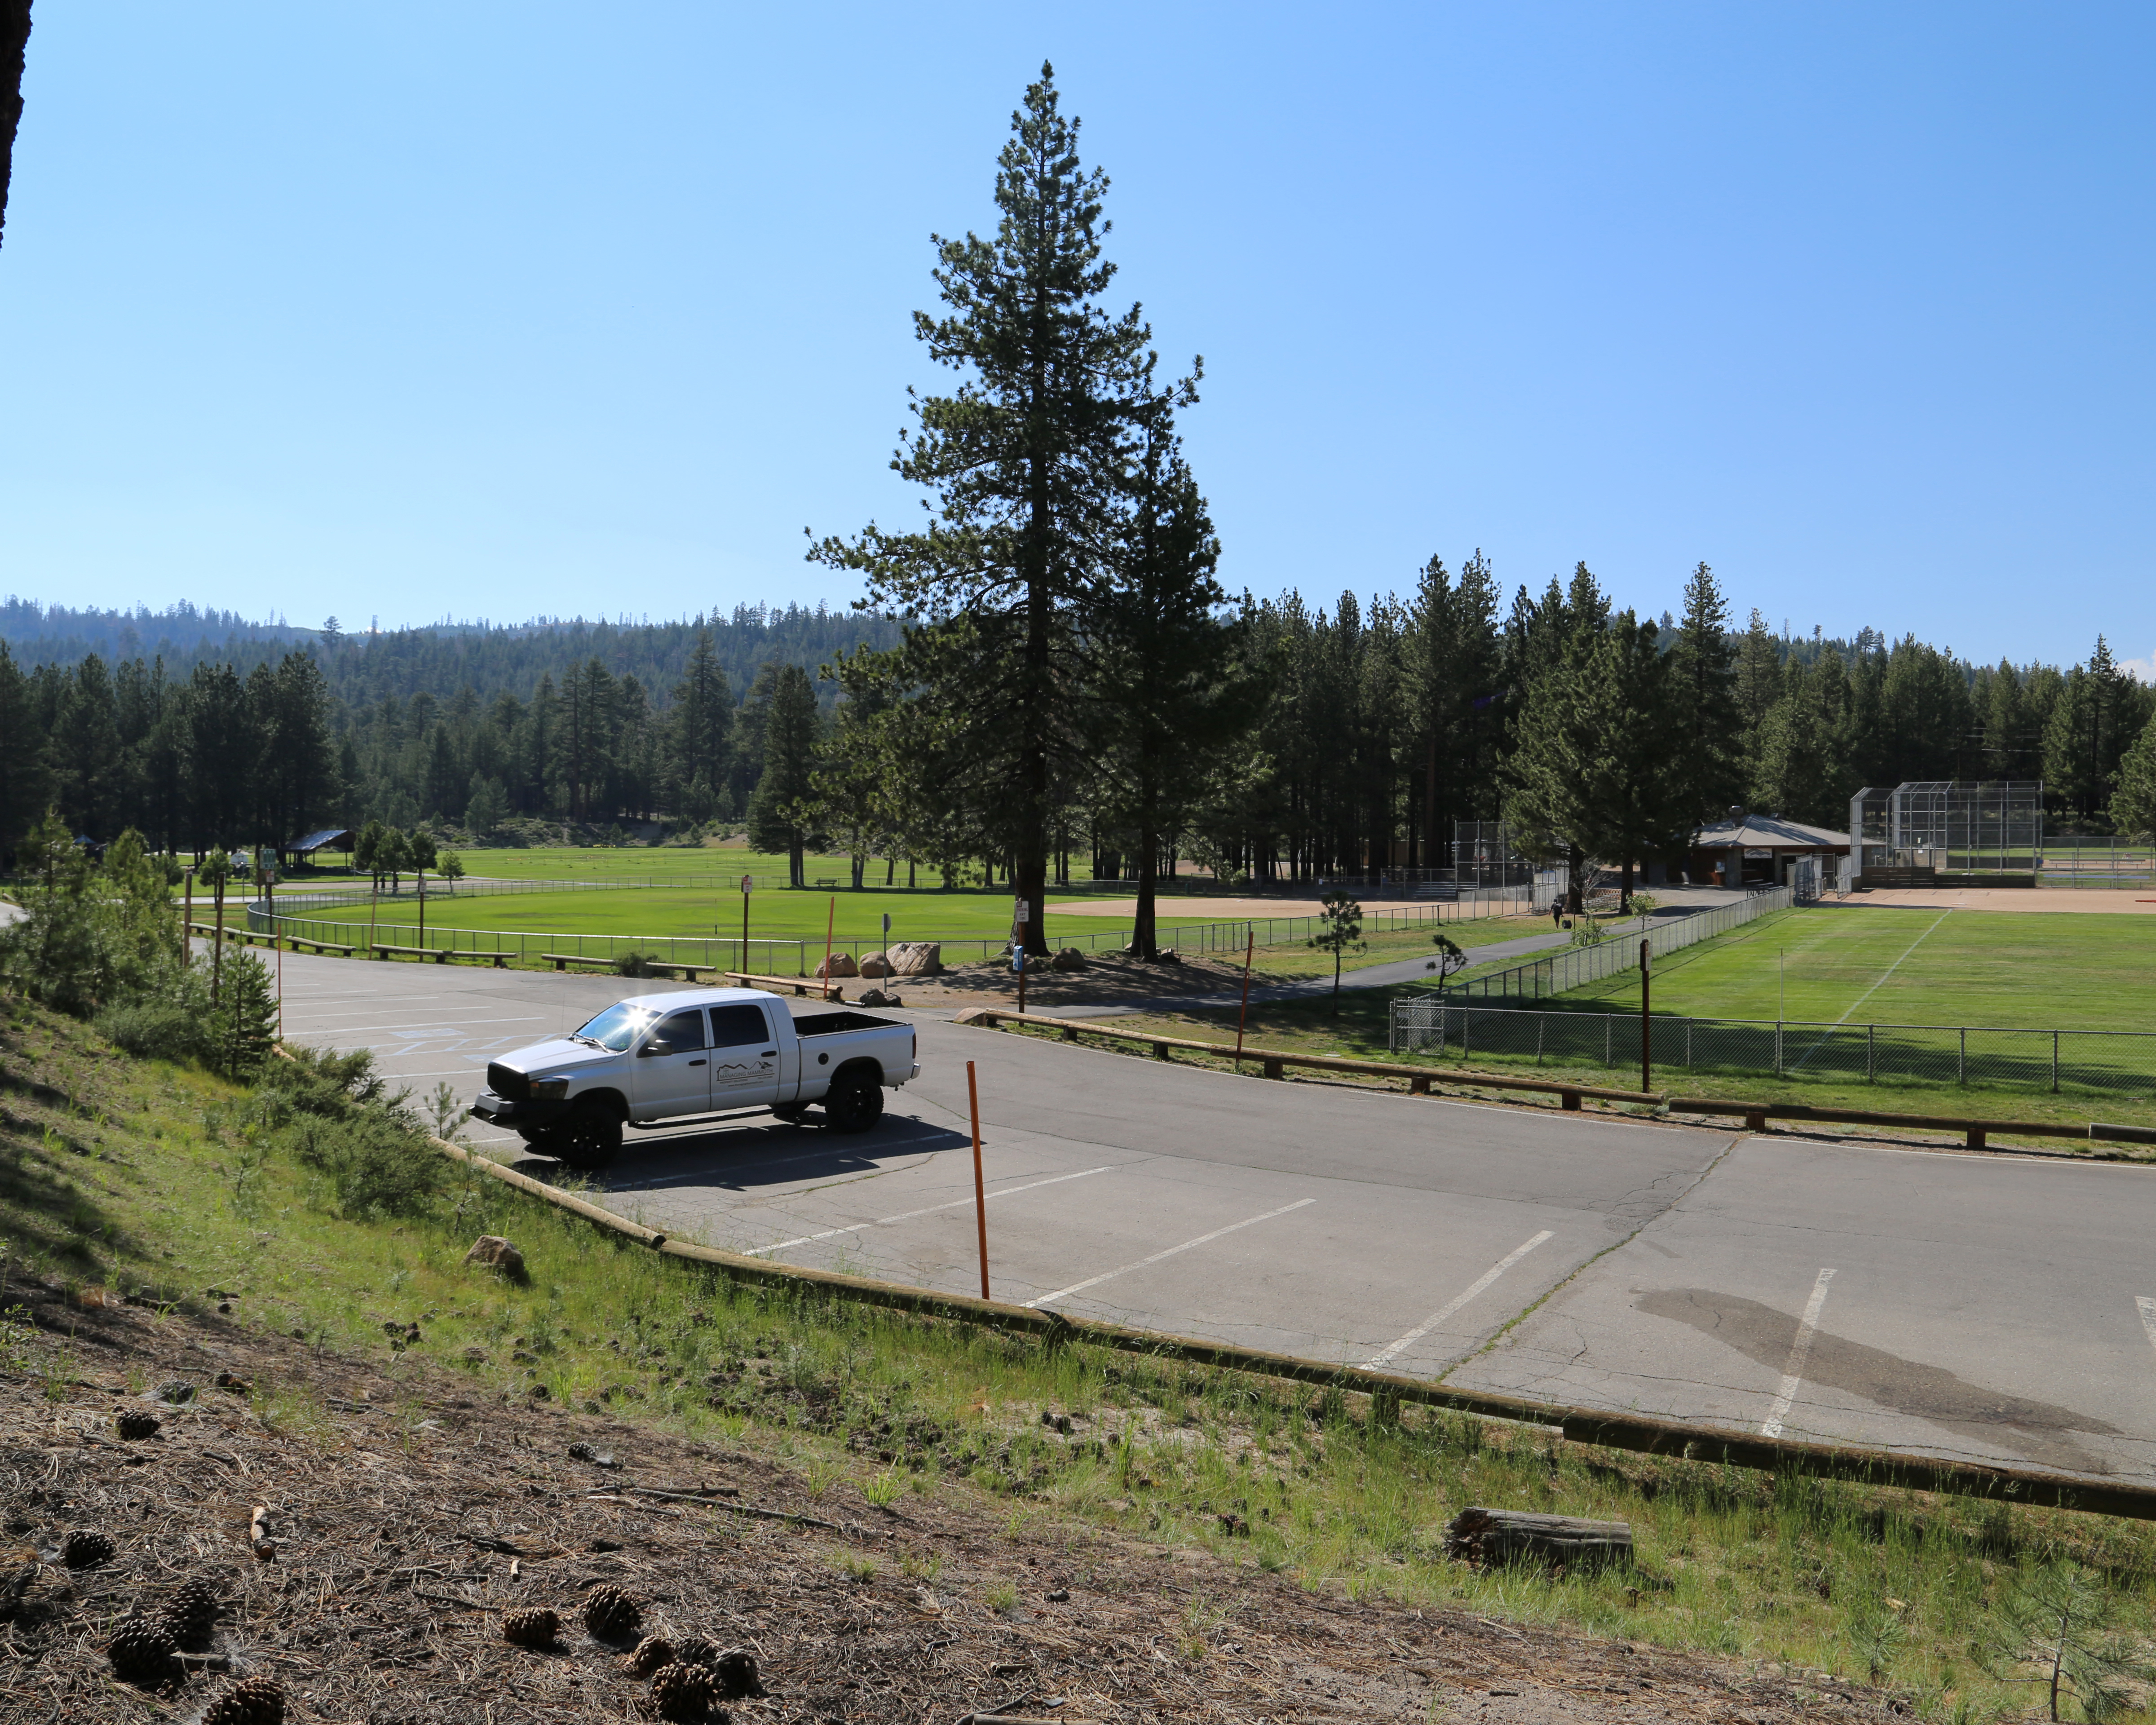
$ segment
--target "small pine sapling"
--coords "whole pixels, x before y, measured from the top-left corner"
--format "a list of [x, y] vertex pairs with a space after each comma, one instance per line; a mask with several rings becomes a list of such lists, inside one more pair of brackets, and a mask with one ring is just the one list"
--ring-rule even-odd
[[1333, 994], [1337, 1009], [1343, 955], [1348, 950], [1363, 951], [1366, 944], [1362, 938], [1363, 907], [1358, 900], [1336, 889], [1322, 901], [1320, 911], [1320, 932], [1307, 941], [1308, 947], [1331, 952], [1335, 958], [1335, 984]]
[[2156, 1668], [2145, 1644], [2120, 1633], [2121, 1604], [2100, 1580], [2074, 1563], [2041, 1567], [2025, 1574], [1997, 1610], [1981, 1648], [1989, 1672], [2000, 1681], [2046, 1685], [2051, 1721], [2061, 1720], [2061, 1702], [2071, 1704], [2084, 1721], [2112, 1720], [2136, 1705], [2136, 1691], [2156, 1681]]

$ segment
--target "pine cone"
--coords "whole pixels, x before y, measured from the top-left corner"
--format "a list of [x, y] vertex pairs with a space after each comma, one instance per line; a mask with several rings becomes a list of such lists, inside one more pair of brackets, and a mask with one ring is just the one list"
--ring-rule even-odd
[[131, 1410], [121, 1413], [117, 1417], [116, 1425], [118, 1435], [122, 1440], [145, 1440], [155, 1435], [161, 1428], [162, 1421], [156, 1414], [146, 1411]]
[[501, 1626], [504, 1638], [511, 1643], [531, 1648], [543, 1649], [553, 1646], [558, 1639], [560, 1626], [559, 1615], [549, 1608], [528, 1608], [507, 1611], [503, 1615]]
[[203, 1715], [200, 1725], [283, 1725], [285, 1709], [284, 1692], [274, 1680], [264, 1675], [246, 1678], [224, 1692]]
[[67, 1568], [76, 1569], [94, 1568], [110, 1561], [115, 1553], [116, 1548], [110, 1538], [100, 1532], [78, 1529], [66, 1533], [60, 1544], [61, 1560]]
[[663, 1636], [653, 1635], [644, 1637], [622, 1662], [623, 1671], [639, 1678], [649, 1678], [662, 1666], [676, 1662], [679, 1655], [674, 1646]]
[[154, 1689], [183, 1678], [184, 1672], [177, 1659], [176, 1645], [164, 1625], [154, 1620], [136, 1617], [124, 1620], [109, 1645], [108, 1652], [115, 1673], [123, 1680], [141, 1687]]
[[675, 1662], [661, 1668], [654, 1677], [651, 1693], [654, 1705], [663, 1719], [675, 1722], [696, 1722], [707, 1718], [715, 1697], [715, 1686], [711, 1671], [703, 1666]]
[[180, 1647], [198, 1649], [207, 1645], [214, 1631], [221, 1600], [213, 1582], [197, 1576], [181, 1584], [169, 1597], [160, 1615], [161, 1620]]
[[756, 1656], [743, 1649], [732, 1649], [717, 1654], [711, 1661], [719, 1693], [727, 1700], [763, 1696], [767, 1692], [760, 1681]]
[[591, 1589], [583, 1608], [584, 1624], [593, 1635], [603, 1640], [625, 1640], [635, 1634], [641, 1620], [640, 1606], [620, 1588], [605, 1583]]
[[715, 1643], [702, 1636], [689, 1636], [676, 1642], [674, 1656], [678, 1662], [713, 1668], [721, 1655]]

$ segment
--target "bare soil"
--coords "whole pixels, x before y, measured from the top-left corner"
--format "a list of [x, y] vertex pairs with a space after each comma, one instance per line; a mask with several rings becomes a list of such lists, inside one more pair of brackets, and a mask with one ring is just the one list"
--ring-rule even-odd
[[[643, 1609], [642, 1632], [698, 1635], [755, 1655], [767, 1695], [729, 1703], [737, 1720], [954, 1721], [970, 1714], [1124, 1722], [1152, 1718], [1787, 1721], [1882, 1716], [1907, 1705], [1814, 1676], [1809, 1681], [1485, 1620], [1312, 1595], [1280, 1575], [1063, 1523], [1045, 1507], [1019, 1515], [948, 1483], [880, 1508], [838, 1477], [809, 1478], [770, 1457], [525, 1401], [474, 1400], [470, 1384], [424, 1363], [424, 1336], [389, 1364], [326, 1355], [204, 1315], [69, 1303], [58, 1288], [17, 1280], [0, 1298], [27, 1322], [0, 1382], [0, 1506], [8, 1549], [0, 1586], [0, 1721], [188, 1721], [244, 1673], [267, 1674], [285, 1690], [288, 1720], [466, 1724], [655, 1718], [648, 1685], [621, 1669], [625, 1646], [587, 1633], [579, 1603], [602, 1582], [624, 1589]], [[203, 1669], [157, 1695], [117, 1681], [105, 1651], [121, 1617], [155, 1609], [185, 1577], [213, 1580], [226, 1603]], [[536, 1604], [562, 1614], [561, 1645], [535, 1652], [503, 1640], [502, 1611]], [[103, 1530], [117, 1546], [110, 1562], [70, 1571], [52, 1553], [73, 1528]], [[115, 1413], [151, 1407], [165, 1422], [152, 1439], [121, 1441]], [[258, 1506], [276, 1548], [265, 1560], [249, 1543]], [[156, 1399], [165, 1383], [194, 1386], [179, 1406]]]

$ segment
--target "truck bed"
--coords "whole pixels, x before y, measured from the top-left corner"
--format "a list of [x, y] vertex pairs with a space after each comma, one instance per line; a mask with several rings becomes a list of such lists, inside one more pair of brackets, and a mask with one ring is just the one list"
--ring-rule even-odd
[[896, 1022], [854, 1011], [838, 1011], [800, 1016], [793, 1021], [797, 1035], [803, 1039], [839, 1033], [880, 1028], [904, 1028]]

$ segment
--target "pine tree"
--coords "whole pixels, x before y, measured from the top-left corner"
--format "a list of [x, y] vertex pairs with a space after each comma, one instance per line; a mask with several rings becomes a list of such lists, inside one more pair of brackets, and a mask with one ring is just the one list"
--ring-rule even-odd
[[1138, 869], [1131, 953], [1149, 962], [1158, 957], [1156, 911], [1158, 865], [1167, 844], [1183, 830], [1208, 785], [1223, 749], [1256, 717], [1255, 687], [1239, 670], [1236, 633], [1216, 615], [1227, 599], [1214, 576], [1220, 550], [1205, 503], [1181, 454], [1171, 418], [1175, 401], [1162, 399], [1146, 429], [1144, 451], [1129, 488], [1131, 506], [1112, 559], [1112, 587], [1101, 629], [1100, 670], [1093, 693], [1101, 729], [1103, 783], [1098, 820], [1132, 836]]
[[13, 859], [18, 847], [49, 803], [49, 780], [46, 768], [45, 732], [36, 711], [30, 685], [16, 665], [5, 642], [0, 640], [0, 735], [8, 740], [0, 751], [0, 860]]
[[[1754, 607], [1738, 651], [1733, 693], [1741, 732], [1741, 759], [1756, 760], [1760, 732], [1774, 706], [1785, 691], [1779, 649], [1760, 612]], [[1737, 780], [1740, 795], [1743, 779]]]
[[2114, 832], [2144, 840], [2156, 839], [2156, 718], [2152, 718], [2122, 759], [2108, 812]]
[[1702, 560], [1686, 583], [1684, 616], [1671, 649], [1672, 720], [1679, 755], [1677, 774], [1688, 819], [1702, 824], [1722, 819], [1729, 806], [1742, 800], [1744, 793], [1743, 755], [1734, 655], [1729, 644], [1728, 607], [1709, 566]]
[[[728, 682], [716, 655], [711, 630], [701, 629], [683, 676], [675, 687], [668, 734], [667, 781], [670, 798], [695, 820], [710, 818], [714, 788], [724, 783], [732, 750], [734, 705]], [[696, 810], [686, 807], [692, 798], [700, 805]], [[700, 783], [703, 788], [700, 794], [692, 789]]]
[[255, 953], [243, 949], [234, 955], [224, 980], [221, 1002], [213, 1016], [213, 1061], [218, 1070], [236, 1081], [244, 1078], [260, 1070], [275, 1041], [279, 1009], [268, 968]]
[[1116, 484], [1126, 465], [1134, 410], [1150, 392], [1150, 332], [1136, 307], [1116, 317], [1100, 303], [1115, 271], [1101, 257], [1106, 175], [1081, 167], [1077, 122], [1062, 116], [1050, 67], [1026, 93], [998, 163], [996, 237], [941, 240], [935, 278], [948, 312], [940, 319], [916, 313], [916, 331], [936, 361], [963, 374], [956, 393], [917, 399], [918, 429], [894, 458], [897, 472], [934, 492], [938, 505], [924, 531], [900, 535], [871, 526], [855, 541], [824, 540], [811, 557], [865, 575], [870, 602], [927, 620], [907, 641], [921, 671], [963, 679], [967, 701], [946, 705], [965, 769], [951, 789], [973, 796], [974, 814], [1014, 860], [1013, 889], [1031, 913], [1020, 935], [1029, 952], [1045, 955], [1044, 897], [1057, 783], [1085, 779], [1083, 730], [1074, 722], [1073, 694], [1082, 683], [1101, 551], [1113, 535]]
[[788, 665], [778, 669], [764, 736], [764, 767], [748, 810], [749, 839], [755, 849], [788, 854], [791, 886], [805, 886], [804, 860], [814, 819], [814, 775], [819, 721], [816, 696], [807, 675], [798, 665]]

